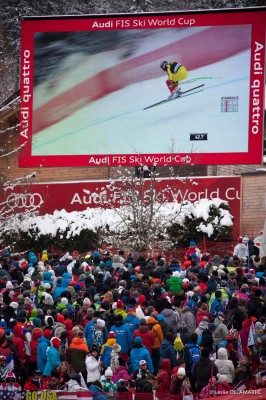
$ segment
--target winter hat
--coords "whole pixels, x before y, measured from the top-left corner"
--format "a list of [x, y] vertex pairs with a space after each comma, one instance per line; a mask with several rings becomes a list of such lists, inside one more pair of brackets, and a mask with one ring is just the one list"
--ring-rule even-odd
[[190, 247], [195, 247], [196, 246], [196, 242], [194, 241], [190, 241]]
[[186, 306], [190, 308], [193, 308], [194, 304], [194, 302], [190, 300], [190, 301], [187, 302]]
[[108, 337], [110, 339], [114, 339], [115, 337], [115, 332], [111, 331], [110, 330]]
[[180, 277], [180, 272], [176, 271], [175, 270], [172, 274], [172, 276], [179, 277]]
[[202, 319], [202, 321], [209, 322], [209, 318], [206, 316], [205, 315]]
[[9, 372], [8, 372], [5, 378], [5, 380], [9, 379], [16, 380], [16, 378], [15, 374], [11, 371]]
[[194, 292], [197, 292], [201, 290], [200, 286], [196, 285], [198, 286], [194, 287], [193, 291], [194, 289]]
[[136, 336], [134, 342], [136, 344], [142, 344], [142, 338], [140, 336]]
[[120, 353], [121, 351], [121, 346], [119, 344], [115, 343], [112, 347], [112, 350], [116, 353]]
[[59, 338], [55, 337], [51, 338], [50, 342], [53, 347], [58, 348], [59, 348], [61, 344], [61, 340]]
[[260, 356], [260, 362], [261, 364], [265, 364], [266, 362], [266, 356], [262, 356], [261, 358]]
[[94, 309], [90, 307], [87, 309], [87, 315], [94, 315]]
[[47, 339], [51, 339], [52, 335], [52, 332], [48, 329], [44, 329], [43, 332], [43, 336]]
[[14, 301], [10, 303], [10, 306], [14, 309], [18, 309], [19, 304], [16, 302]]
[[67, 305], [68, 303], [68, 299], [66, 297], [62, 297], [60, 302], [63, 304]]
[[147, 364], [146, 360], [141, 360], [139, 363], [140, 366], [145, 365]]
[[211, 323], [208, 325], [208, 329], [212, 332], [215, 331], [216, 327], [217, 326], [213, 323]]
[[84, 298], [83, 303], [83, 305], [86, 305], [91, 306], [91, 302], [89, 298]]
[[7, 324], [5, 320], [3, 319], [1, 319], [0, 324], [1, 327], [6, 328], [7, 326]]
[[178, 375], [186, 376], [186, 373], [185, 368], [181, 367], [180, 367], [177, 372], [177, 376]]
[[25, 297], [24, 304], [26, 305], [29, 304], [27, 305], [32, 305], [32, 302], [30, 298], [29, 297]]
[[157, 319], [158, 322], [160, 322], [164, 320], [165, 320], [165, 319], [164, 315], [160, 314], [158, 314], [156, 319]]
[[43, 317], [44, 313], [43, 315], [43, 310], [39, 308], [36, 310], [36, 313], [37, 317]]
[[249, 365], [249, 361], [247, 357], [242, 357], [239, 362], [240, 365], [247, 366]]
[[[80, 291], [81, 287], [79, 283], [76, 283], [73, 288], [74, 288], [74, 291]], [[85, 304], [84, 301], [83, 304]]]
[[8, 281], [6, 284], [6, 289], [14, 289], [13, 285], [11, 281]]
[[118, 300], [117, 303], [117, 309], [123, 309], [124, 307], [123, 306], [123, 302], [120, 300]]
[[247, 282], [251, 282], [253, 277], [252, 278], [252, 274], [250, 273], [248, 273], [245, 275], [247, 279]]
[[51, 289], [52, 285], [51, 287], [50, 283], [46, 282], [48, 283], [44, 283], [43, 285], [45, 288], [46, 289]]
[[41, 319], [37, 317], [38, 318], [33, 318], [33, 320], [32, 321], [35, 327], [39, 326], [41, 322]]
[[101, 319], [97, 319], [96, 323], [99, 327], [104, 328], [105, 326], [105, 321]]
[[106, 378], [107, 376], [112, 377], [113, 376], [113, 372], [111, 368], [109, 367], [108, 367], [105, 372], [104, 374]]
[[58, 321], [56, 322], [62, 323], [66, 320], [65, 319], [63, 315], [61, 314], [58, 315], [56, 320]]
[[254, 269], [250, 269], [249, 272], [251, 274], [255, 274], [255, 270]]

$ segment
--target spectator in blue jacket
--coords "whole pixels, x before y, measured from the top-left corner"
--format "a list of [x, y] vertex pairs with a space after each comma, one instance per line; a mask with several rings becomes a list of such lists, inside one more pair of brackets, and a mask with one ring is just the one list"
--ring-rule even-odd
[[37, 362], [38, 370], [39, 370], [43, 373], [44, 370], [47, 362], [47, 350], [50, 345], [50, 341], [52, 334], [52, 332], [48, 329], [44, 329], [43, 334], [39, 340], [37, 341], [39, 342], [37, 348]]
[[133, 348], [130, 352], [131, 368], [132, 372], [133, 372], [139, 368], [140, 362], [141, 360], [145, 360], [147, 365], [147, 369], [152, 373], [154, 372], [154, 369], [149, 351], [142, 343], [142, 338], [139, 336], [137, 336], [134, 341]]
[[[98, 318], [99, 320], [99, 312], [95, 311], [97, 312], [94, 312], [94, 315], [91, 321], [88, 322], [85, 327], [84, 334], [88, 347], [91, 348], [93, 344], [93, 338], [94, 326], [96, 325], [97, 321]], [[108, 331], [106, 326], [105, 324], [103, 328], [104, 332], [104, 337], [107, 341], [108, 335]], [[93, 310], [90, 308], [88, 308], [88, 310]], [[111, 330], [112, 332], [112, 329]]]
[[128, 359], [128, 354], [130, 351], [132, 347], [132, 335], [129, 328], [124, 321], [122, 315], [117, 315], [115, 324], [111, 327], [111, 331], [115, 332], [116, 339], [116, 343], [120, 345], [121, 347], [121, 356], [126, 362]]
[[222, 304], [222, 292], [218, 290], [215, 293], [215, 298], [211, 304], [210, 315], [214, 315], [213, 314], [215, 311], [217, 315], [220, 312], [224, 313], [225, 312], [224, 308]]
[[69, 286], [71, 278], [71, 274], [70, 276], [67, 272], [63, 273], [62, 279], [61, 277], [57, 278], [56, 285], [55, 289], [53, 293], [53, 300], [55, 300], [59, 297], [60, 297], [63, 292], [67, 290], [65, 289]]
[[124, 319], [125, 324], [127, 325], [130, 330], [132, 336], [133, 336], [133, 332], [139, 328], [140, 321], [136, 316], [136, 314], [134, 310], [134, 306], [132, 305], [130, 308], [130, 304], [127, 309], [127, 315]]
[[51, 345], [48, 350], [47, 353], [47, 360], [45, 368], [43, 374], [43, 376], [51, 376], [51, 372], [54, 368], [58, 368], [61, 363], [59, 349], [61, 344], [61, 340], [57, 337], [53, 337], [50, 341]]
[[176, 352], [175, 351], [173, 343], [173, 334], [172, 332], [168, 332], [162, 342], [160, 348], [160, 360], [159, 365], [161, 365], [162, 360], [165, 359], [169, 359], [171, 363], [171, 367], [172, 369], [177, 366]]

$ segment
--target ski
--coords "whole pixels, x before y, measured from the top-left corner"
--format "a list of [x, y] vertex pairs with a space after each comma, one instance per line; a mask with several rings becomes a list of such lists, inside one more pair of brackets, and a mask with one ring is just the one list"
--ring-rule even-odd
[[[166, 99], [162, 101], [158, 102], [144, 108], [143, 110], [146, 110], [159, 105], [164, 104], [171, 101], [181, 98], [186, 96], [189, 92], [193, 91], [202, 87], [206, 85], [204, 84], [200, 84], [202, 85], [199, 85], [190, 89], [184, 91], [180, 93], [180, 96], [170, 99]], [[199, 91], [191, 93], [191, 94], [199, 92]], [[200, 91], [202, 91], [201, 89]], [[183, 96], [184, 94], [185, 96]]]

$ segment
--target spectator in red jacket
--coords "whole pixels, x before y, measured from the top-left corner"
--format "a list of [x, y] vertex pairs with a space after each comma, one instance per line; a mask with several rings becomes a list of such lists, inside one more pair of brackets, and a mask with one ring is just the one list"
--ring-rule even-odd
[[37, 348], [39, 341], [39, 340], [42, 336], [42, 330], [39, 328], [35, 328], [32, 332], [32, 337], [30, 342], [30, 346], [31, 354], [29, 358], [29, 375], [32, 375], [33, 371], [36, 370], [37, 370]]
[[159, 400], [163, 400], [170, 390], [171, 378], [172, 371], [171, 367], [171, 363], [169, 359], [163, 359], [161, 363], [161, 368], [158, 373], [157, 378], [158, 382], [158, 386], [156, 391], [156, 395]]
[[138, 336], [142, 338], [142, 343], [149, 351], [151, 355], [152, 353], [152, 348], [154, 344], [155, 338], [154, 334], [149, 328], [145, 319], [141, 319], [140, 322], [139, 328], [138, 329], [134, 331], [133, 336], [134, 339]]

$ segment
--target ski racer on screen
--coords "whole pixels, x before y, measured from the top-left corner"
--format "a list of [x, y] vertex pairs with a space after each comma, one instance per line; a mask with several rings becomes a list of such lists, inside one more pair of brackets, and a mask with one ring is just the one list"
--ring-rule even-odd
[[167, 86], [171, 93], [168, 99], [172, 99], [180, 96], [181, 89], [178, 87], [179, 82], [187, 78], [188, 74], [188, 72], [185, 66], [180, 63], [176, 62], [172, 62], [162, 61], [160, 64], [160, 68], [168, 74], [168, 78], [166, 81]]

